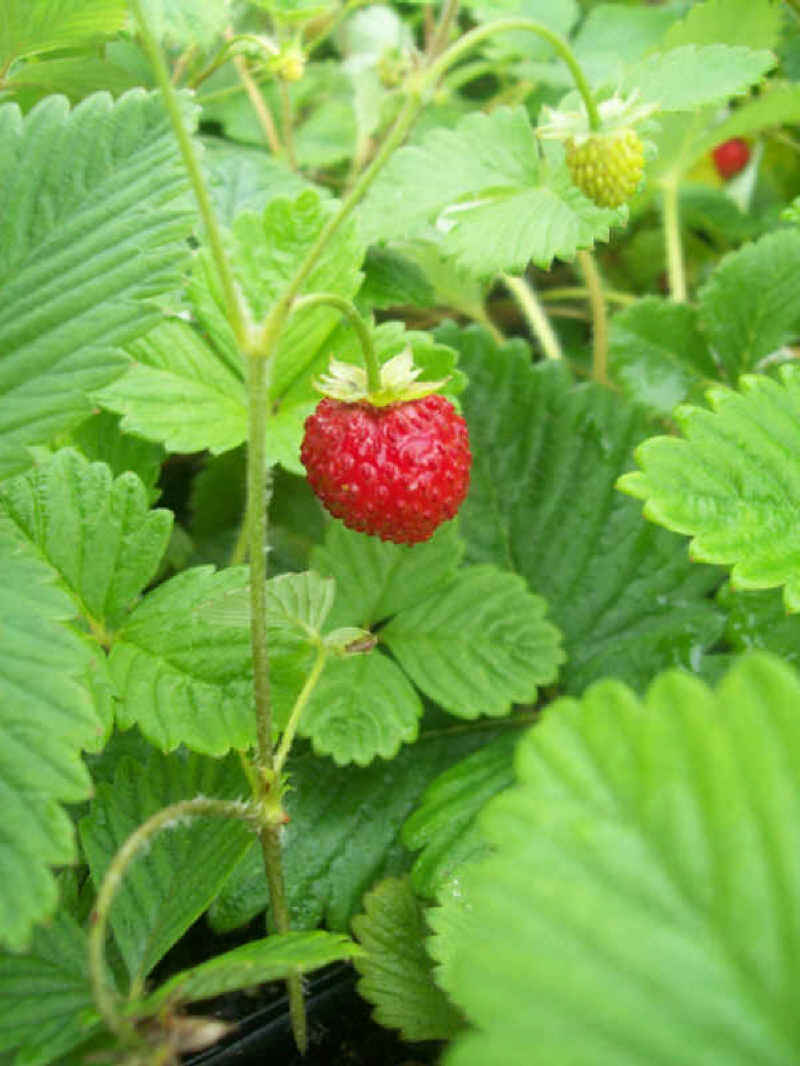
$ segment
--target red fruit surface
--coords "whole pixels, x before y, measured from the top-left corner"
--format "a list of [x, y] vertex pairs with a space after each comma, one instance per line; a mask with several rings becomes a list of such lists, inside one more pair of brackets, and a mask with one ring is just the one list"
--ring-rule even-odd
[[454, 517], [468, 490], [471, 455], [466, 423], [448, 400], [436, 393], [422, 398], [378, 407], [364, 401], [351, 404], [325, 397], [306, 421], [301, 456], [311, 486], [328, 511], [350, 528], [398, 543], [412, 544], [429, 539], [441, 523]]
[[713, 150], [712, 155], [718, 173], [723, 179], [728, 180], [744, 169], [750, 159], [750, 151], [746, 142], [740, 138], [732, 138], [722, 143]]

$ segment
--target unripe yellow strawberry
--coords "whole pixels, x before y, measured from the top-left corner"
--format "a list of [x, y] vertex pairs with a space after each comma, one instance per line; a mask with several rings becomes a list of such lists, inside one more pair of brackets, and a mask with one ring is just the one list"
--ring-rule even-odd
[[593, 202], [602, 207], [616, 207], [628, 201], [637, 189], [644, 170], [644, 149], [640, 139], [634, 130], [628, 128], [606, 133], [591, 134], [579, 143], [570, 140], [565, 144], [567, 165], [574, 183]]

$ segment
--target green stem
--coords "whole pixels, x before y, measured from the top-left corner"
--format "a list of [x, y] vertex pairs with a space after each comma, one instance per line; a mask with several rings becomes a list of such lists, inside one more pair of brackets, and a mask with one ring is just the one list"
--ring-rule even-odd
[[428, 47], [428, 55], [432, 59], [439, 55], [447, 45], [451, 30], [457, 18], [459, 5], [459, 0], [444, 0], [441, 14]]
[[228, 818], [243, 821], [255, 830], [261, 825], [257, 809], [248, 803], [199, 796], [192, 799], [180, 801], [162, 809], [150, 817], [131, 834], [113, 857], [102, 880], [91, 916], [88, 940], [88, 959], [90, 980], [94, 1002], [107, 1027], [125, 1042], [136, 1041], [137, 1037], [133, 1021], [119, 1010], [119, 998], [108, 982], [105, 958], [105, 943], [111, 906], [128, 867], [137, 854], [147, 847], [154, 836], [163, 830], [177, 827], [187, 818], [206, 816]]
[[[538, 298], [545, 302], [567, 299], [585, 300], [589, 298], [589, 291], [588, 287], [577, 286], [552, 287], [540, 293]], [[605, 298], [608, 303], [614, 303], [624, 306], [629, 306], [637, 302], [639, 298], [633, 294], [605, 288], [604, 293]]]
[[198, 158], [184, 125], [176, 93], [171, 81], [162, 50], [151, 32], [143, 11], [140, 0], [130, 0], [131, 7], [138, 26], [139, 34], [156, 76], [187, 173], [193, 188], [201, 217], [205, 227], [211, 253], [222, 284], [229, 319], [238, 343], [244, 347], [248, 332], [247, 315], [240, 299], [234, 276], [224, 249], [221, 230], [211, 203], [210, 196]]
[[677, 302], [686, 302], [687, 291], [680, 228], [678, 197], [678, 183], [673, 181], [662, 184], [662, 207], [666, 249], [668, 283], [671, 299]]
[[320, 643], [314, 664], [296, 700], [285, 728], [278, 748], [275, 754], [274, 766], [276, 775], [280, 775], [287, 758], [303, 712], [313, 691], [317, 684], [326, 664], [330, 650]]
[[289, 86], [285, 80], [279, 78], [279, 94], [281, 102], [281, 119], [283, 138], [288, 162], [293, 170], [297, 170], [297, 162], [294, 141], [294, 120], [291, 94]]
[[329, 305], [347, 317], [358, 336], [363, 354], [367, 377], [367, 388], [370, 393], [378, 392], [380, 388], [380, 365], [375, 352], [369, 327], [351, 301], [335, 293], [317, 292], [296, 298], [291, 308], [292, 312], [305, 308], [309, 308], [319, 305]]
[[590, 128], [595, 131], [601, 127], [600, 119], [592, 92], [579, 63], [568, 43], [562, 36], [535, 20], [523, 17], [511, 17], [493, 21], [479, 26], [464, 35], [439, 56], [437, 60], [427, 69], [425, 76], [426, 85], [435, 84], [445, 71], [464, 54], [492, 34], [512, 30], [522, 30], [531, 32], [548, 41], [568, 67], [586, 108]]
[[592, 378], [600, 384], [608, 384], [607, 368], [608, 342], [607, 307], [602, 280], [593, 256], [589, 251], [578, 251], [578, 261], [587, 284], [592, 315], [593, 351]]
[[532, 286], [523, 278], [510, 275], [505, 273], [500, 275], [501, 279], [511, 293], [523, 314], [525, 319], [539, 343], [545, 355], [549, 359], [558, 360], [564, 357], [557, 337], [545, 312], [542, 307]]

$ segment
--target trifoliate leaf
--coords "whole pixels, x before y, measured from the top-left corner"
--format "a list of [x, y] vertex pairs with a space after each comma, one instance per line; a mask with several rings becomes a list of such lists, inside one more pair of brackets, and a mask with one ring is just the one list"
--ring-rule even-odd
[[523, 579], [490, 566], [479, 566], [461, 569], [448, 585], [437, 589], [434, 596], [400, 612], [381, 631], [380, 636], [418, 687], [452, 714], [469, 719], [481, 715], [500, 716], [508, 713], [512, 702], [535, 702], [538, 687], [554, 681], [563, 658], [560, 632], [545, 618], [546, 602], [529, 592]]
[[800, 231], [781, 230], [769, 234], [725, 257], [701, 290], [699, 296], [699, 313], [703, 326], [726, 373], [730, 384], [734, 384], [740, 374], [756, 367], [757, 363], [793, 337], [800, 322], [800, 312], [794, 299], [796, 277], [800, 266]]
[[[596, 240], [607, 239], [610, 227], [624, 217], [619, 210], [600, 209], [583, 196], [570, 179], [560, 146], [549, 146], [548, 168], [542, 167], [534, 133], [524, 109], [498, 108], [490, 114], [471, 113], [454, 129], [434, 129], [424, 136], [420, 144], [399, 149], [378, 177], [359, 210], [360, 229], [368, 240], [437, 238], [443, 253], [455, 253], [462, 263], [481, 276], [508, 270], [520, 270], [531, 260], [547, 268], [555, 256], [571, 259], [578, 248], [589, 247]], [[419, 183], [419, 173], [426, 174], [425, 182]]]
[[91, 782], [79, 756], [83, 749], [95, 749], [105, 733], [94, 711], [90, 695], [80, 680], [90, 666], [89, 646], [63, 624], [76, 613], [66, 593], [55, 587], [53, 571], [0, 527], [0, 633], [0, 802], [5, 816], [0, 849], [0, 943], [17, 952], [29, 946], [33, 925], [53, 913], [59, 892], [48, 867], [72, 863], [76, 857], [72, 824], [61, 804], [83, 802], [91, 793]]
[[[312, 929], [323, 923], [332, 930], [346, 931], [351, 917], [359, 911], [364, 891], [380, 877], [402, 872], [408, 866], [408, 854], [399, 841], [400, 827], [414, 809], [420, 793], [436, 775], [494, 735], [483, 730], [455, 735], [423, 735], [414, 745], [403, 747], [391, 761], [376, 760], [364, 768], [352, 765], [339, 767], [330, 759], [307, 754], [291, 758], [288, 765], [290, 787], [284, 801], [290, 818], [283, 835], [283, 855], [287, 896], [293, 928]], [[223, 933], [247, 923], [268, 905], [261, 849], [255, 841], [211, 907], [210, 918], [214, 928]]]
[[631, 399], [660, 414], [670, 416], [676, 405], [691, 395], [698, 396], [701, 389], [718, 380], [718, 371], [707, 342], [699, 330], [697, 310], [687, 305], [650, 295], [614, 316], [610, 324], [609, 359], [613, 378]]
[[[167, 951], [210, 904], [230, 872], [249, 846], [252, 832], [241, 822], [224, 818], [196, 817], [184, 819], [155, 836], [128, 868], [112, 903], [110, 917], [114, 938], [122, 954], [131, 984], [137, 988]], [[88, 814], [80, 822], [81, 841], [97, 890], [113, 857], [134, 830], [164, 806], [200, 795], [239, 800], [250, 793], [237, 758], [219, 761], [193, 755], [168, 757], [151, 750], [145, 763], [124, 758], [119, 764], [112, 782], [99, 784]]]
[[114, 104], [106, 93], [91, 96], [70, 113], [65, 98], [48, 97], [23, 119], [15, 105], [0, 106], [0, 284], [3, 290], [0, 335], [4, 371], [0, 387], [0, 478], [25, 469], [31, 462], [27, 449], [86, 419], [92, 408], [87, 394], [119, 376], [127, 361], [120, 347], [147, 331], [160, 317], [147, 302], [176, 288], [189, 249], [186, 240], [192, 222], [185, 201], [188, 184], [160, 97], [134, 89]]
[[691, 44], [652, 54], [628, 69], [624, 77], [621, 92], [625, 94], [635, 92], [642, 103], [651, 103], [666, 111], [689, 111], [726, 100], [732, 96], [742, 93], [761, 79], [776, 62], [775, 56], [767, 50], [755, 50], [742, 46], [731, 47], [721, 44], [713, 44], [699, 47]]
[[152, 580], [165, 550], [172, 525], [172, 514], [166, 510], [149, 511], [146, 488], [135, 474], [125, 473], [113, 481], [110, 469], [103, 463], [90, 463], [73, 449], [62, 449], [45, 464], [6, 483], [0, 491], [0, 521], [22, 541], [31, 545], [55, 570], [84, 618], [94, 627], [117, 627], [141, 590]]
[[423, 907], [419, 903], [408, 880], [392, 878], [381, 882], [364, 898], [364, 912], [353, 919], [353, 930], [364, 950], [354, 961], [361, 977], [357, 985], [360, 995], [374, 1006], [373, 1018], [383, 1026], [400, 1030], [405, 1041], [443, 1040], [452, 1037], [463, 1024], [461, 1016], [433, 980], [433, 963], [425, 948], [426, 927]]
[[800, 934], [796, 920], [800, 897], [800, 801], [795, 784], [800, 767], [800, 681], [778, 659], [753, 655], [735, 666], [714, 691], [682, 673], [670, 672], [654, 682], [643, 702], [617, 682], [594, 685], [580, 701], [558, 701], [517, 746], [518, 785], [490, 803], [480, 824], [496, 853], [482, 864], [465, 868], [457, 889], [429, 919], [437, 934], [428, 943], [441, 965], [436, 977], [474, 1027], [456, 1040], [446, 1059], [453, 1066], [679, 1063], [694, 1066], [743, 1066], [757, 1062], [774, 1066], [796, 1060], [800, 1046], [795, 990], [800, 961]]
[[378, 756], [388, 760], [394, 757], [402, 744], [415, 741], [418, 731], [418, 722], [423, 710], [418, 694], [399, 668], [381, 652], [374, 650], [347, 658], [330, 661], [312, 694], [300, 720], [299, 733], [311, 739], [315, 751], [319, 754], [330, 755], [339, 766], [353, 762], [362, 767]]
[[519, 341], [497, 347], [482, 330], [447, 327], [436, 334], [458, 349], [471, 384], [462, 397], [474, 453], [470, 492], [458, 515], [470, 562], [491, 562], [524, 575], [532, 591], [546, 599], [550, 618], [564, 635], [567, 658], [559, 676], [568, 691], [579, 692], [592, 680], [612, 674], [642, 688], [659, 669], [678, 663], [692, 670], [721, 633], [724, 619], [706, 597], [722, 577], [715, 571], [690, 564], [682, 540], [651, 528], [613, 486], [630, 463], [632, 450], [647, 428], [640, 411], [609, 390], [590, 385], [573, 386], [562, 366], [550, 363], [532, 367], [527, 347]]
[[737, 391], [718, 387], [707, 394], [713, 410], [684, 406], [674, 415], [685, 437], [654, 437], [640, 446], [635, 454], [641, 470], [620, 478], [620, 489], [646, 501], [645, 515], [654, 522], [693, 537], [690, 548], [692, 559], [734, 566], [730, 580], [736, 589], [760, 589], [783, 586], [786, 609], [800, 610], [800, 574], [797, 513], [800, 484], [798, 425], [800, 417], [800, 375], [794, 367], [784, 366], [777, 381], [767, 377], [744, 376]]
[[63, 907], [49, 924], [36, 930], [29, 950], [25, 955], [0, 954], [0, 1052], [17, 1051], [16, 1057], [5, 1061], [28, 1066], [49, 1066], [93, 1034], [99, 1027], [99, 1018], [93, 1006], [87, 966], [88, 952], [86, 937], [75, 920]]

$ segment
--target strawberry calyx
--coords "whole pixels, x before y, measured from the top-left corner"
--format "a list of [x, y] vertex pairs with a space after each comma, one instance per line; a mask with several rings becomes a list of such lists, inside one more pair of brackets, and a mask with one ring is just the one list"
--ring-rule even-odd
[[347, 403], [365, 402], [377, 407], [384, 407], [396, 403], [416, 400], [438, 391], [448, 379], [436, 381], [416, 381], [422, 370], [414, 365], [412, 350], [408, 347], [382, 364], [379, 371], [379, 386], [375, 389], [369, 389], [367, 372], [364, 367], [331, 359], [328, 372], [312, 382], [314, 388], [324, 396]]

